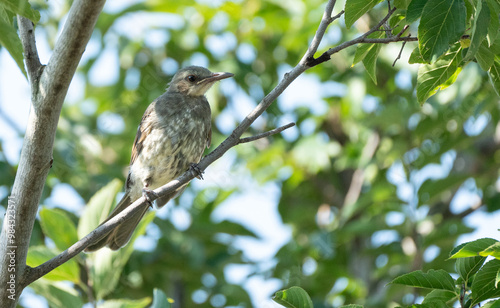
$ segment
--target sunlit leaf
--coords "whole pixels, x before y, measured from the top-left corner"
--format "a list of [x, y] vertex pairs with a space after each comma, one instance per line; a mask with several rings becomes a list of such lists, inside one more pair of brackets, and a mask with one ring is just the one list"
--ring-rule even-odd
[[500, 259], [500, 242], [495, 242], [494, 244], [485, 249], [478, 254], [485, 257], [487, 256], [491, 256], [497, 258], [495, 259]]
[[173, 301], [172, 299], [168, 298], [162, 290], [155, 288], [153, 292], [153, 302], [151, 308], [170, 308]]
[[107, 248], [100, 249], [89, 256], [92, 260], [93, 266], [91, 269], [90, 277], [96, 292], [96, 296], [99, 300], [113, 291], [118, 283], [123, 267], [125, 266], [133, 251], [133, 245], [136, 239], [145, 232], [146, 226], [152, 221], [155, 216], [155, 212], [148, 212], [142, 219], [135, 231], [129, 243], [124, 247], [116, 251], [113, 251]]
[[[145, 308], [150, 306], [151, 300], [150, 298], [145, 298], [137, 300], [125, 299], [116, 299], [104, 301], [104, 302], [96, 307], [100, 308]], [[170, 306], [165, 306], [163, 307], [167, 308]]]
[[345, 15], [346, 27], [349, 28], [362, 16], [371, 9], [378, 3], [382, 0], [346, 0], [345, 5]]
[[294, 286], [288, 289], [276, 292], [272, 299], [279, 304], [285, 307], [290, 308], [313, 308], [313, 305], [311, 299], [305, 290], [299, 287]]
[[399, 284], [416, 287], [423, 288], [438, 289], [443, 290], [454, 291], [455, 285], [453, 278], [445, 271], [441, 269], [437, 270], [429, 270], [426, 274], [421, 271], [415, 271], [398, 277], [391, 281], [391, 284]]
[[435, 94], [440, 88], [446, 87], [445, 83], [451, 78], [455, 76], [456, 77], [455, 73], [459, 70], [459, 64], [461, 60], [461, 47], [456, 51], [448, 53], [434, 63], [422, 65], [419, 67], [417, 81], [417, 99], [422, 104], [431, 96]]
[[483, 251], [492, 245], [498, 242], [497, 240], [490, 238], [484, 238], [462, 244], [454, 249], [450, 254], [450, 259], [457, 258], [461, 258], [479, 256], [481, 251]]
[[481, 306], [481, 308], [500, 308], [500, 301], [498, 298], [497, 300], [491, 301], [488, 302]]
[[42, 296], [48, 301], [50, 307], [57, 308], [65, 308], [70, 307], [79, 308], [83, 306], [82, 300], [80, 299], [80, 295], [75, 289], [71, 287], [66, 284], [58, 282], [51, 282], [44, 278], [42, 278], [32, 283], [29, 287], [33, 289], [36, 293]]
[[[56, 268], [43, 277], [47, 279], [55, 281], [68, 280], [76, 283], [79, 282], [80, 276], [80, 270], [75, 260], [72, 259], [67, 262]], [[57, 256], [58, 253], [45, 246], [36, 246], [29, 249], [26, 264], [32, 267], [35, 267]]]
[[65, 212], [59, 209], [55, 209], [43, 208], [40, 212], [40, 223], [44, 234], [53, 240], [57, 248], [61, 250], [61, 251], [65, 250], [73, 244], [78, 240], [75, 224], [71, 220]]
[[[358, 44], [356, 50], [353, 61], [353, 66], [361, 61], [365, 59], [365, 58], [378, 44]], [[383, 31], [377, 31], [368, 36], [370, 38], [381, 38], [385, 35]]]
[[27, 74], [24, 66], [23, 57], [23, 48], [20, 40], [18, 36], [16, 31], [12, 25], [0, 20], [0, 45], [6, 48], [11, 56], [15, 61], [17, 65], [25, 76], [27, 79]]
[[40, 18], [40, 13], [32, 8], [28, 0], [2, 0], [4, 1], [0, 2], [0, 7], [1, 7], [14, 13], [17, 15], [20, 15], [25, 17], [29, 19], [36, 25]]
[[102, 188], [91, 198], [86, 206], [84, 211], [80, 218], [78, 226], [78, 236], [81, 238], [85, 236], [97, 227], [108, 215], [112, 209], [116, 195], [122, 188], [122, 182], [116, 179], [115, 179]]

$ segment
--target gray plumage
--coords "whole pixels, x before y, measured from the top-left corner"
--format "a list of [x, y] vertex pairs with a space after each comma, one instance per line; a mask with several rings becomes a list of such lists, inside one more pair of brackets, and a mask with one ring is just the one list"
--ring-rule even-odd
[[[120, 213], [143, 194], [143, 191], [153, 190], [167, 183], [181, 175], [189, 168], [191, 164], [199, 162], [206, 147], [209, 147], [211, 140], [211, 112], [209, 104], [204, 95], [216, 81], [233, 76], [229, 73], [213, 73], [204, 67], [190, 66], [178, 71], [174, 76], [166, 92], [150, 104], [143, 116], [137, 132], [133, 147], [129, 173], [126, 183], [126, 193], [109, 216], [103, 223]], [[140, 211], [111, 231], [98, 241], [86, 248], [87, 252], [94, 251], [106, 246], [113, 250], [123, 247], [130, 239], [135, 229], [149, 207], [145, 205]], [[185, 186], [167, 196], [156, 199], [156, 205], [160, 208], [183, 191]]]

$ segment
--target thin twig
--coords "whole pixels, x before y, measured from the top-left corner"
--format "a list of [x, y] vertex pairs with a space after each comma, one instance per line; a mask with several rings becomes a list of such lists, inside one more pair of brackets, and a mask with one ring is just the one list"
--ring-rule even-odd
[[34, 33], [33, 22], [27, 18], [22, 16], [18, 15], [18, 22], [20, 38], [23, 46], [27, 70], [29, 76], [32, 89], [36, 87], [33, 84], [36, 79], [38, 78], [39, 70], [42, 65], [41, 65], [36, 46], [35, 36]]
[[295, 122], [294, 124], [293, 122], [288, 124], [274, 129], [266, 132], [255, 135], [250, 137], [242, 138], [239, 139], [239, 144], [244, 143], [252, 142], [253, 141], [267, 137], [272, 135], [277, 134], [291, 127], [295, 126]]
[[342, 15], [344, 11], [342, 11], [334, 17], [331, 17], [334, 7], [336, 3], [336, 0], [330, 0], [327, 4], [321, 21], [315, 34], [314, 38], [313, 38], [307, 51], [301, 60], [299, 64], [307, 67], [310, 59], [314, 59], [314, 55], [316, 52], [327, 28], [333, 21], [338, 18]]
[[343, 207], [353, 206], [358, 199], [360, 195], [361, 191], [365, 178], [365, 167], [373, 157], [380, 142], [380, 137], [377, 132], [373, 132], [368, 139], [362, 151], [360, 162], [360, 166], [356, 169], [354, 173], [348, 190], [344, 199]]
[[[403, 41], [402, 47], [401, 48], [398, 54], [398, 55], [394, 61], [392, 65], [394, 67], [396, 63], [401, 57], [402, 53], [407, 41]], [[411, 35], [410, 33], [409, 36]]]
[[393, 37], [377, 39], [366, 38], [374, 32], [379, 30], [380, 28], [390, 17], [395, 12], [396, 8], [392, 8], [382, 20], [376, 25], [359, 37], [350, 41], [345, 42], [333, 48], [331, 48], [325, 52], [317, 58], [311, 57], [307, 59], [306, 65], [310, 68], [329, 60], [333, 54], [353, 45], [361, 43], [387, 43], [407, 40], [409, 38], [402, 37]]
[[335, 18], [331, 16], [334, 7], [336, 2], [336, 0], [332, 0], [327, 3], [322, 19], [314, 37], [310, 44], [310, 45], [306, 54], [314, 55], [316, 52], [319, 45], [328, 26], [332, 23]]

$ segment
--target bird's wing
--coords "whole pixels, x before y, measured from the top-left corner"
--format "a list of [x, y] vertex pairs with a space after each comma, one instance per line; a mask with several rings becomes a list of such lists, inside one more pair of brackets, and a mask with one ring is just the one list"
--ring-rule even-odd
[[206, 148], [209, 148], [211, 144], [212, 132], [211, 125], [209, 125], [208, 134], [207, 132], [207, 137]]
[[131, 166], [135, 161], [141, 152], [143, 147], [143, 143], [147, 136], [152, 132], [154, 119], [152, 119], [152, 113], [154, 109], [154, 102], [146, 110], [139, 125], [137, 132], [132, 149], [132, 152], [130, 164]]

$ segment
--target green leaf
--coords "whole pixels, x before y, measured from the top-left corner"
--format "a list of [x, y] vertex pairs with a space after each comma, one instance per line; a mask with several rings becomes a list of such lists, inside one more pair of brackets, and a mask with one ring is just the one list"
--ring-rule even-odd
[[480, 252], [479, 255], [480, 255], [484, 257], [488, 256], [492, 256], [496, 258], [496, 259], [500, 259], [500, 242], [497, 242]]
[[474, 257], [480, 255], [479, 253], [486, 249], [492, 245], [498, 242], [497, 240], [490, 238], [484, 238], [461, 244], [451, 251], [450, 255], [450, 259], [459, 258]]
[[117, 194], [122, 188], [122, 181], [115, 179], [109, 183], [98, 191], [94, 195], [89, 201], [79, 221], [78, 228], [78, 234], [79, 238], [82, 238], [95, 229], [99, 224], [101, 222], [105, 220], [110, 212], [111, 212], [114, 201]]
[[295, 286], [288, 289], [276, 292], [272, 299], [277, 303], [285, 307], [290, 308], [314, 308], [311, 299], [305, 290], [299, 287]]
[[424, 60], [434, 62], [449, 49], [450, 44], [458, 41], [465, 31], [465, 26], [466, 12], [464, 0], [428, 0], [424, 7], [418, 30], [419, 48]]
[[474, 22], [472, 27], [471, 44], [463, 60], [464, 61], [468, 61], [474, 58], [486, 36], [488, 32], [488, 28], [490, 21], [490, 11], [487, 4], [485, 0], [480, 0], [482, 1], [478, 1], [474, 18]]
[[481, 306], [481, 308], [500, 308], [500, 299], [498, 300], [488, 302]]
[[[47, 279], [55, 281], [68, 280], [78, 284], [80, 277], [80, 271], [78, 266], [75, 260], [72, 259], [67, 262], [56, 268], [43, 277]], [[29, 248], [26, 264], [31, 267], [36, 267], [58, 255], [58, 253], [52, 250], [45, 246], [35, 246]]]
[[53, 209], [43, 208], [40, 212], [40, 223], [44, 234], [53, 240], [57, 248], [64, 251], [78, 240], [78, 238], [75, 225], [63, 210], [59, 209]]
[[412, 52], [409, 58], [408, 63], [410, 64], [414, 64], [418, 63], [422, 64], [427, 63], [423, 58], [418, 47], [416, 47]]
[[27, 74], [24, 66], [23, 57], [23, 49], [21, 41], [17, 34], [15, 28], [10, 24], [0, 20], [0, 45], [6, 48], [9, 53], [16, 63], [26, 78], [27, 78]]
[[488, 72], [489, 72], [490, 81], [492, 84], [498, 96], [499, 95], [500, 97], [500, 59], [496, 58], [494, 62], [490, 68]]
[[[358, 62], [363, 61], [363, 64], [369, 76], [371, 77], [375, 84], [377, 84], [376, 73], [376, 61], [381, 48], [381, 44], [361, 44], [357, 46], [357, 47], [353, 62], [353, 65], [357, 64]], [[380, 38], [385, 35], [383, 31], [379, 31], [367, 36], [370, 38]]]
[[421, 65], [418, 70], [417, 81], [417, 99], [422, 104], [431, 96], [435, 94], [439, 89], [443, 89], [447, 86], [446, 82], [451, 79], [456, 78], [456, 73], [460, 73], [459, 64], [461, 61], [461, 48], [458, 48], [458, 50], [453, 52], [449, 52], [437, 61], [431, 64]]
[[495, 287], [495, 283], [497, 278], [500, 267], [500, 260], [494, 259], [486, 263], [477, 273], [472, 283], [471, 288], [471, 293], [472, 303], [471, 307], [484, 300], [500, 296], [500, 289]]
[[84, 306], [77, 291], [73, 288], [67, 285], [60, 282], [51, 282], [44, 278], [42, 278], [29, 285], [36, 293], [44, 297], [48, 301], [50, 308], [62, 308], [73, 307], [78, 308]]
[[449, 291], [445, 290], [433, 290], [427, 294], [424, 299], [422, 303], [429, 303], [435, 301], [442, 301], [446, 303], [454, 301], [458, 299], [459, 295], [454, 292]]
[[31, 6], [28, 0], [4, 0], [0, 2], [0, 7], [2, 7], [7, 10], [17, 15], [20, 15], [25, 17], [29, 19], [35, 24], [37, 24], [40, 18], [40, 13], [37, 11], [31, 8]]
[[346, 0], [345, 5], [345, 22], [348, 29], [362, 16], [371, 9], [378, 3], [382, 0]]
[[455, 283], [453, 279], [446, 271], [441, 269], [437, 270], [429, 270], [426, 274], [421, 271], [415, 271], [398, 277], [389, 283], [391, 284], [400, 284], [414, 287], [436, 289], [452, 291], [456, 290], [455, 289]]
[[490, 12], [490, 23], [488, 29], [487, 39], [488, 43], [489, 46], [493, 45], [497, 37], [500, 30], [500, 20], [498, 17], [500, 13], [500, 3], [499, 3], [495, 0], [487, 0], [487, 2]]
[[406, 9], [411, 1], [412, 0], [394, 0], [394, 6], [398, 9], [402, 9], [402, 10]]
[[468, 282], [473, 275], [479, 270], [485, 261], [486, 259], [485, 257], [477, 256], [475, 257], [461, 258], [457, 260], [455, 265], [457, 272], [464, 281]]
[[153, 302], [151, 308], [171, 308], [171, 303], [175, 302], [172, 299], [168, 298], [162, 290], [155, 288], [153, 292]]
[[417, 20], [421, 17], [423, 9], [428, 0], [412, 0], [410, 4], [408, 6], [406, 14], [406, 19], [408, 23], [411, 23]]
[[414, 304], [406, 307], [409, 308], [448, 308], [451, 306], [448, 306], [446, 302], [439, 300], [433, 300], [435, 301], [430, 301], [425, 303], [419, 304]]
[[[378, 44], [358, 44], [356, 50], [354, 57], [353, 64], [352, 63], [353, 66], [363, 60]], [[376, 31], [368, 36], [368, 38], [381, 38], [385, 35], [383, 31]]]
[[370, 50], [370, 51], [367, 55], [363, 60], [363, 64], [368, 74], [371, 78], [376, 86], [377, 82], [376, 73], [376, 61], [381, 48], [381, 44], [376, 44], [376, 46]]
[[363, 308], [363, 306], [361, 305], [354, 304], [350, 304], [348, 305], [344, 305], [339, 308]]
[[495, 287], [498, 288], [498, 284], [500, 281], [500, 268], [498, 272], [497, 270], [497, 274], [495, 280]]
[[487, 42], [483, 41], [483, 42], [479, 48], [478, 52], [476, 54], [476, 60], [479, 65], [484, 71], [488, 71], [490, 69], [494, 62], [495, 56], [494, 54], [488, 46]]
[[[143, 308], [147, 307], [151, 303], [151, 299], [149, 298], [142, 298], [144, 299], [135, 300], [127, 299], [109, 300], [100, 305], [97, 306], [100, 308]], [[170, 306], [165, 306], [166, 308]]]
[[115, 290], [116, 285], [117, 285], [123, 268], [129, 259], [133, 251], [133, 246], [136, 238], [145, 233], [146, 227], [153, 219], [155, 216], [155, 212], [148, 212], [142, 219], [135, 231], [129, 243], [124, 247], [117, 251], [111, 251], [110, 249], [106, 248], [101, 249], [89, 255], [89, 257], [94, 265], [91, 269], [90, 278], [96, 291], [96, 297], [98, 300]]

